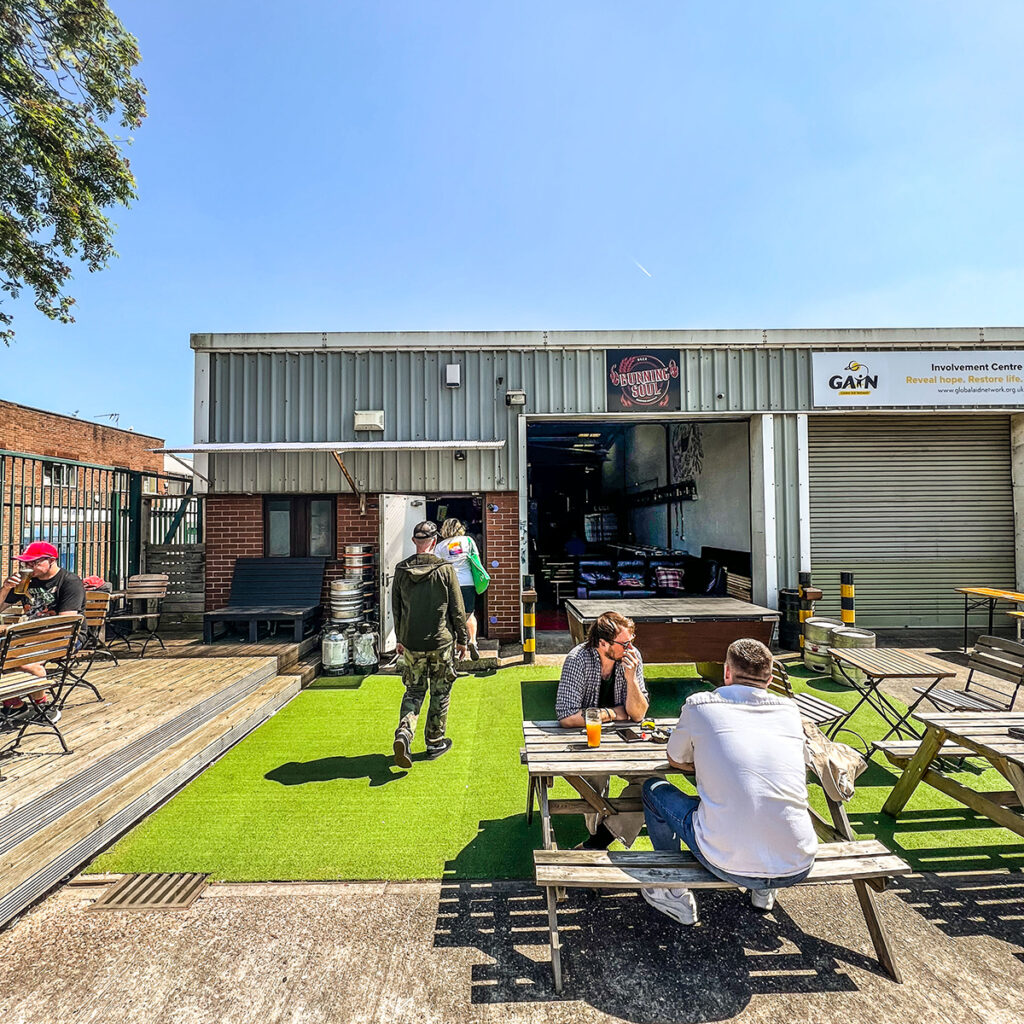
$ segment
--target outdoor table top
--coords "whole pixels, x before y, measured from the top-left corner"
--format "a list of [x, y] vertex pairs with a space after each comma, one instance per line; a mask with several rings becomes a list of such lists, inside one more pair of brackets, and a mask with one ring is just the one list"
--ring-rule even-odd
[[916, 718], [927, 726], [945, 732], [949, 738], [988, 757], [1002, 758], [1024, 767], [1024, 740], [1010, 736], [1007, 729], [1012, 726], [1024, 728], [1024, 712], [993, 712], [917, 713]]
[[925, 678], [934, 679], [949, 678], [957, 675], [953, 669], [945, 670], [913, 654], [897, 650], [865, 648], [829, 648], [833, 657], [863, 671], [868, 675], [876, 679], [897, 678]]
[[[627, 722], [603, 725], [600, 747], [588, 748], [584, 728], [562, 728], [556, 720], [532, 721], [528, 720], [523, 722], [527, 769], [531, 776], [602, 775], [630, 776], [635, 775], [647, 776], [676, 770], [669, 763], [666, 756], [666, 744], [647, 741], [628, 741], [622, 738], [620, 730], [631, 727], [637, 728], [639, 723]], [[676, 718], [652, 719], [667, 732], [677, 724]]]
[[996, 588], [976, 587], [957, 587], [955, 592], [989, 598], [995, 600], [1002, 600], [1020, 603], [1024, 603], [1024, 593], [1020, 593]]
[[636, 621], [663, 621], [705, 619], [755, 619], [769, 618], [778, 619], [780, 614], [778, 610], [727, 597], [669, 598], [631, 598], [619, 599], [584, 600], [572, 598], [566, 600], [566, 607], [574, 610], [579, 618], [587, 620], [596, 618], [611, 607], [623, 615]]

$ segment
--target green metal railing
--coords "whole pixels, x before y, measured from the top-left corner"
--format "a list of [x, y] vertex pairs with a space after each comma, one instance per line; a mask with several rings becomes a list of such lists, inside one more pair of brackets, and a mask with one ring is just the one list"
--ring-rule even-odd
[[59, 551], [62, 565], [81, 576], [99, 575], [118, 587], [140, 569], [143, 540], [153, 543], [198, 543], [202, 538], [202, 500], [193, 494], [190, 479], [163, 474], [146, 474], [121, 468], [0, 449], [0, 567], [5, 573], [16, 568], [15, 556], [34, 540], [50, 541]]

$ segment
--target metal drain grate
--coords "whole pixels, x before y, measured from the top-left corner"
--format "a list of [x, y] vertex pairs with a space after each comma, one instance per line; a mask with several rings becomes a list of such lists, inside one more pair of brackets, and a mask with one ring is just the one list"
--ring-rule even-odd
[[127, 874], [88, 909], [93, 910], [172, 910], [187, 909], [198, 897], [207, 884], [208, 875], [199, 873]]

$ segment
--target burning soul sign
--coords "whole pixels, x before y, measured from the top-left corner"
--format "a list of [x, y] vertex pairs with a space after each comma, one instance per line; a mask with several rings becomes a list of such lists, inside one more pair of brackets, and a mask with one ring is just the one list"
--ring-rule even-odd
[[681, 404], [678, 353], [670, 350], [607, 350], [606, 354], [607, 384], [606, 412], [679, 412]]

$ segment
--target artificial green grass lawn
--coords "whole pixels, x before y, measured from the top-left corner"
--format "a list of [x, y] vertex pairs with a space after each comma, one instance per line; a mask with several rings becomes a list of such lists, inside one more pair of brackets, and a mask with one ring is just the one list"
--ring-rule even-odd
[[[402, 693], [401, 679], [391, 675], [319, 680], [91, 864], [90, 871], [199, 871], [230, 881], [344, 879], [520, 878], [532, 875], [532, 851], [542, 845], [538, 813], [530, 827], [525, 822], [526, 771], [519, 761], [522, 717], [552, 718], [558, 669], [531, 666], [460, 678], [453, 691], [448, 731], [455, 743], [450, 753], [435, 761], [422, 760], [422, 722], [414, 747], [414, 767], [407, 773], [392, 765], [391, 745]], [[897, 823], [879, 811], [899, 773], [875, 761], [858, 781], [857, 795], [847, 807], [852, 825], [861, 837], [877, 837], [920, 870], [960, 870], [1024, 866], [1024, 841], [922, 783]], [[675, 716], [682, 701], [698, 684], [691, 666], [646, 666], [654, 716]], [[794, 685], [850, 708], [855, 695], [826, 679], [812, 678], [797, 667], [792, 674]], [[994, 771], [967, 771], [955, 776], [976, 790], [1005, 789], [1005, 780]], [[580, 818], [562, 816], [554, 821], [560, 845], [573, 845], [586, 834]], [[871, 709], [861, 709], [851, 725], [867, 739], [883, 735], [883, 725]], [[812, 786], [812, 802], [824, 812], [820, 791]], [[568, 785], [559, 780], [555, 793], [570, 795]]]

